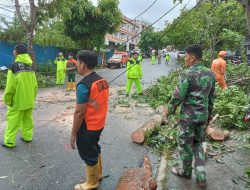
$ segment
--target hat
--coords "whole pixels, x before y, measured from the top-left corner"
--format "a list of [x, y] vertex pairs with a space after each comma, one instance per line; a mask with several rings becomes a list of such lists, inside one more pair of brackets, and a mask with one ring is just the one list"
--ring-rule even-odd
[[218, 56], [223, 58], [226, 57], [227, 53], [226, 51], [220, 51], [218, 54]]
[[28, 53], [28, 51], [26, 45], [22, 44], [18, 44], [14, 47], [14, 51], [15, 50], [17, 54], [24, 54]]
[[62, 51], [61, 53], [60, 51], [58, 55], [63, 55]]

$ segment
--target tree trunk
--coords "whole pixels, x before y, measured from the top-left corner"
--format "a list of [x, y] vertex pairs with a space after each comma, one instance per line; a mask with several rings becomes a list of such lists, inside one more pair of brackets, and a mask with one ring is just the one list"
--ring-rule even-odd
[[34, 0], [29, 0], [30, 8], [30, 12], [29, 17], [30, 15], [30, 21], [25, 21], [23, 17], [21, 12], [19, 0], [15, 0], [16, 13], [19, 20], [21, 24], [25, 29], [26, 27], [27, 33], [27, 46], [28, 50], [33, 62], [33, 68], [36, 69], [36, 62], [34, 54], [33, 44], [34, 34], [34, 30], [36, 23], [36, 8], [34, 2]]
[[248, 34], [246, 35], [250, 36], [250, 0], [236, 0], [244, 7], [245, 11], [247, 20], [247, 30]]
[[32, 65], [34, 70], [36, 70], [36, 62], [35, 55], [33, 47], [34, 33], [34, 29], [31, 27], [29, 27], [27, 31], [27, 46], [29, 54], [31, 57], [33, 63]]

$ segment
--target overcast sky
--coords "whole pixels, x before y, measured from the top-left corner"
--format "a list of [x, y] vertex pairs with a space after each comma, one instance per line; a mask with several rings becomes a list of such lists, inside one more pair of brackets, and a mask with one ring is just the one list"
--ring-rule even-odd
[[[120, 2], [119, 7], [124, 15], [132, 19], [133, 19], [142, 12], [150, 6], [154, 1], [155, 0], [120, 0]], [[147, 21], [151, 23], [152, 23], [160, 17], [174, 6], [173, 0], [157, 0], [155, 4], [146, 12], [141, 16], [143, 20]], [[182, 4], [179, 5], [162, 19], [153, 26], [156, 28], [163, 29], [164, 27], [164, 21], [166, 21], [170, 22], [175, 18], [179, 16], [181, 8], [182, 9], [188, 2], [187, 8], [191, 8], [192, 7], [196, 4], [196, 0], [184, 0]], [[98, 0], [92, 0], [95, 5], [97, 1]]]
[[[119, 7], [124, 15], [132, 19], [133, 19], [138, 15], [141, 13], [151, 5], [155, 0], [120, 0], [120, 2]], [[173, 1], [174, 0], [157, 0], [155, 4], [146, 12], [140, 17], [147, 22], [152, 23], [160, 17], [174, 6]], [[180, 12], [180, 11], [186, 4], [188, 8], [192, 7], [196, 4], [196, 0], [184, 0], [182, 4], [179, 5], [162, 19], [153, 26], [157, 29], [163, 29], [164, 27], [164, 21], [166, 21], [170, 22], [175, 18], [179, 16]], [[13, 14], [8, 11], [3, 10], [1, 7], [5, 7], [5, 9], [12, 10], [15, 8], [2, 6], [2, 4], [4, 4], [8, 6], [13, 6], [13, 3], [10, 3], [10, 0], [4, 0], [2, 1], [0, 0], [0, 15], [5, 15], [13, 18]], [[92, 0], [93, 3], [96, 4], [98, 0]], [[22, 2], [26, 2], [28, 0], [19, 0]], [[9, 21], [8, 17], [7, 18]]]

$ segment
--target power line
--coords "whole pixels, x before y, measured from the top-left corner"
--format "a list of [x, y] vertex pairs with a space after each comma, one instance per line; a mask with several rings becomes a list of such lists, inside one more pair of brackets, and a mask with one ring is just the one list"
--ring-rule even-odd
[[153, 6], [157, 1], [158, 0], [155, 0], [150, 6], [137, 16], [132, 20], [136, 20], [136, 18], [137, 18], [143, 14]]
[[11, 16], [5, 15], [0, 13], [0, 17], [10, 18], [13, 19], [15, 17], [9, 17]]
[[[190, 11], [191, 12], [201, 4], [201, 1], [199, 1], [194, 7], [185, 13], [183, 17], [176, 21], [176, 23], [169, 28], [164, 31], [160, 37], [159, 40], [160, 41], [167, 33], [168, 31], [169, 33], [170, 29], [173, 29], [176, 25], [177, 27], [177, 23], [178, 25], [189, 13], [190, 15]], [[159, 45], [159, 41], [156, 45], [155, 43], [154, 46], [157, 45]]]
[[5, 7], [14, 8], [14, 5], [8, 5], [1, 3], [0, 4], [0, 5]]
[[1, 0], [1, 3], [4, 3], [8, 5], [6, 6], [12, 5], [10, 4], [14, 5], [14, 3], [10, 1], [5, 0]]
[[[163, 36], [162, 34], [161, 37], [160, 36], [159, 41], [165, 36], [166, 32], [170, 32], [168, 31], [171, 29], [181, 22], [187, 15], [201, 4], [201, 1], [199, 1], [196, 5], [185, 14], [184, 15], [181, 19], [180, 19], [173, 25], [171, 26], [173, 27], [169, 27], [171, 28], [167, 30], [163, 32]], [[129, 70], [129, 69], [126, 69], [125, 71], [120, 74], [119, 75], [109, 82], [109, 84], [116, 80], [118, 78]], [[149, 28], [149, 27], [147, 28], [141, 32], [141, 33], [147, 29]], [[167, 12], [170, 12], [174, 7], [169, 11]], [[134, 64], [130, 69], [131, 69], [132, 67], [136, 65]], [[158, 44], [154, 44], [156, 45], [160, 44], [159, 43], [158, 41]], [[150, 27], [154, 24], [155, 23], [153, 23]], [[185, 8], [187, 5], [186, 3]], [[177, 6], [179, 4], [178, 2]]]
[[[165, 13], [159, 18], [154, 22], [139, 33], [135, 35], [131, 38], [121, 44], [120, 45], [120, 46], [125, 44], [129, 41], [142, 33], [146, 30], [153, 26], [153, 25], [169, 13], [176, 7], [181, 3], [179, 2], [174, 6], [170, 9], [170, 10]], [[110, 81], [109, 84], [111, 83], [125, 73], [126, 73], [127, 70], [130, 70], [128, 69], [126, 69], [126, 70]], [[131, 69], [134, 65], [130, 68]]]
[[10, 10], [0, 6], [0, 10], [1, 9], [8, 12], [12, 13], [16, 13]]
[[159, 18], [154, 22], [140, 32], [130, 38], [126, 41], [119, 45], [124, 45], [125, 44], [136, 37], [142, 33], [146, 30], [150, 28], [151, 27], [160, 20], [164, 17], [169, 13], [180, 4], [180, 2], [178, 3], [168, 11], [165, 13]]

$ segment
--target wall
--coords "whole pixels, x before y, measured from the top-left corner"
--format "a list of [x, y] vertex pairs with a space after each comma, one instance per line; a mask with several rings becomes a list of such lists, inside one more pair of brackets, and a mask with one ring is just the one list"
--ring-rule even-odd
[[[37, 64], [43, 64], [51, 62], [49, 61], [54, 61], [54, 60], [56, 56], [59, 52], [59, 49], [55, 47], [51, 46], [44, 46], [34, 45], [34, 48], [36, 60]], [[0, 41], [0, 66], [4, 66], [8, 67], [14, 60], [13, 53], [13, 49], [16, 44], [2, 41]]]

